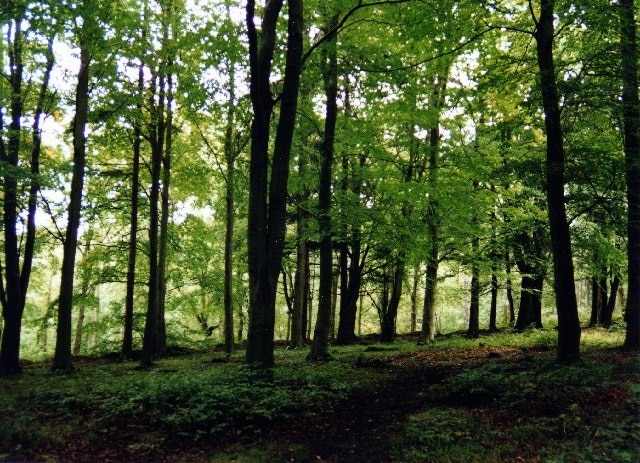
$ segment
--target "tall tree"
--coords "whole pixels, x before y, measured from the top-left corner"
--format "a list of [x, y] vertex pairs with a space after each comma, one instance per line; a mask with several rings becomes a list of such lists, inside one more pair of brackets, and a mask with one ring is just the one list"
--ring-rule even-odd
[[271, 79], [277, 39], [276, 29], [283, 5], [283, 0], [268, 0], [264, 8], [259, 31], [256, 25], [256, 6], [254, 0], [248, 0], [246, 8], [246, 22], [249, 44], [250, 78], [250, 96], [254, 112], [251, 130], [251, 143], [249, 177], [250, 182], [248, 227], [249, 297], [249, 326], [246, 362], [270, 367], [273, 363], [276, 288], [280, 273], [285, 233], [287, 184], [289, 172], [289, 162], [297, 108], [303, 41], [303, 4], [301, 0], [288, 0], [286, 59], [282, 92], [279, 96], [279, 114], [271, 163], [269, 153], [270, 126], [274, 103], [271, 87]]
[[[7, 101], [4, 97], [0, 98], [0, 160], [5, 166], [2, 170], [3, 206], [4, 265], [0, 265], [0, 299], [4, 324], [0, 337], [0, 377], [20, 372], [20, 347], [22, 320], [35, 250], [36, 228], [35, 222], [37, 198], [40, 185], [41, 122], [48, 108], [50, 78], [54, 63], [53, 46], [56, 31], [53, 27], [47, 35], [43, 73], [34, 109], [31, 134], [32, 142], [29, 174], [20, 173], [21, 136], [26, 97], [30, 85], [24, 86], [24, 40], [23, 23], [27, 4], [13, 2], [5, 5], [7, 16], [7, 48], [0, 47], [0, 64], [4, 64], [5, 49], [9, 57], [6, 93], [3, 81], [0, 88], [5, 95], [10, 95]], [[21, 180], [25, 181], [25, 187], [28, 191], [26, 233], [22, 240], [18, 235], [17, 222], [20, 215], [20, 200]], [[9, 109], [10, 126], [5, 132], [4, 121], [7, 105]], [[25, 247], [20, 250], [21, 242]]]
[[328, 22], [325, 29], [325, 37], [329, 37], [323, 45], [322, 64], [321, 64], [326, 101], [325, 105], [326, 109], [324, 132], [320, 156], [319, 199], [318, 215], [320, 236], [320, 272], [318, 309], [313, 342], [309, 356], [309, 360], [316, 361], [330, 358], [328, 344], [331, 322], [332, 304], [333, 274], [333, 242], [331, 222], [331, 205], [332, 167], [334, 155], [334, 144], [336, 124], [338, 112], [337, 103], [338, 86], [337, 57], [337, 38], [336, 33], [332, 33], [338, 23], [338, 16], [334, 15]]
[[619, 7], [621, 39], [622, 77], [623, 90], [622, 101], [624, 128], [624, 147], [626, 163], [627, 195], [628, 206], [627, 219], [628, 247], [627, 251], [628, 261], [628, 293], [625, 314], [627, 325], [626, 335], [624, 344], [626, 348], [636, 350], [640, 349], [640, 105], [638, 91], [638, 76], [637, 63], [638, 59], [637, 30], [635, 15], [635, 0], [620, 0]]
[[536, 18], [532, 8], [532, 15], [536, 28], [534, 34], [536, 45], [542, 101], [545, 115], [546, 140], [546, 192], [554, 268], [554, 286], [556, 298], [556, 307], [558, 318], [558, 340], [556, 354], [557, 359], [562, 362], [570, 362], [579, 358], [581, 332], [575, 292], [574, 270], [570, 235], [567, 217], [564, 191], [565, 185], [565, 157], [559, 100], [555, 71], [553, 50], [554, 28], [554, 0], [540, 0], [540, 17]]
[[89, 74], [92, 57], [91, 48], [97, 36], [97, 22], [93, 19], [95, 5], [92, 0], [84, 0], [79, 16], [82, 20], [78, 38], [80, 50], [80, 67], [78, 73], [75, 97], [75, 112], [73, 124], [73, 167], [69, 203], [67, 211], [68, 220], [63, 248], [63, 255], [58, 312], [58, 323], [56, 333], [56, 344], [52, 367], [53, 371], [69, 372], [73, 370], [71, 345], [72, 333], [72, 317], [75, 262], [80, 221], [85, 174], [86, 158], [86, 139], [85, 130], [87, 121], [89, 102]]

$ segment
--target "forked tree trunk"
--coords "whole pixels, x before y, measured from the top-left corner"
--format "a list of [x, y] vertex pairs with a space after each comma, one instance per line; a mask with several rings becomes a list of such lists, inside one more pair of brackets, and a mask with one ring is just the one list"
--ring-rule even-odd
[[[287, 187], [292, 139], [296, 117], [303, 42], [303, 9], [301, 0], [288, 1], [287, 42], [284, 77], [274, 147], [274, 156], [269, 163], [269, 145], [271, 117], [274, 105], [270, 82], [276, 39], [276, 28], [284, 0], [268, 0], [264, 8], [259, 33], [255, 22], [255, 1], [249, 0], [246, 7], [246, 22], [248, 34], [250, 74], [250, 95], [254, 113], [251, 128], [251, 145], [249, 175], [250, 190], [249, 199], [248, 227], [249, 299], [249, 327], [246, 357], [247, 362], [262, 367], [271, 367], [274, 362], [274, 335], [276, 291], [281, 265], [285, 235]], [[269, 182], [269, 165], [271, 174]]]

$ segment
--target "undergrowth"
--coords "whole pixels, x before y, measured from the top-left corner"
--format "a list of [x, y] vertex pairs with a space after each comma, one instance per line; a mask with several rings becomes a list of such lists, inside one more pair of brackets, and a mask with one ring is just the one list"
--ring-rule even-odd
[[[640, 392], [637, 357], [619, 357], [614, 347], [622, 343], [620, 330], [587, 330], [583, 335], [583, 361], [564, 367], [553, 362], [556, 332], [535, 330], [517, 334], [503, 332], [472, 340], [458, 334], [437, 339], [435, 343], [419, 347], [411, 336], [391, 344], [368, 344], [331, 348], [334, 361], [314, 364], [305, 361], [307, 350], [277, 350], [275, 367], [266, 374], [243, 365], [241, 352], [224, 362], [212, 362], [212, 353], [203, 352], [160, 360], [150, 371], [138, 371], [134, 362], [116, 362], [103, 359], [85, 359], [77, 361], [78, 371], [70, 375], [51, 375], [46, 364], [27, 364], [22, 376], [0, 379], [0, 460], [93, 460], [108, 459], [146, 461], [165, 459], [172, 450], [194, 461], [217, 461], [215, 455], [229, 444], [240, 448], [238, 461], [272, 461], [269, 443], [275, 429], [293, 426], [306, 420], [329, 421], [328, 426], [341, 426], [330, 422], [334, 410], [356, 397], [366, 397], [395, 379], [398, 372], [436, 366], [444, 377], [419, 391], [423, 407], [393, 425], [391, 434], [383, 436], [392, 448], [390, 458], [401, 461], [579, 461], [640, 461], [639, 422]], [[250, 460], [242, 458], [244, 446], [251, 443]], [[278, 452], [280, 462], [287, 449]]]

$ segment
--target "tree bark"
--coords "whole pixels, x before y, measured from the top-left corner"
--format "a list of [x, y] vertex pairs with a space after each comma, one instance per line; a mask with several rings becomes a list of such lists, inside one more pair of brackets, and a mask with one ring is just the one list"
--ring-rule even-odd
[[[80, 66], [76, 91], [76, 98], [75, 115], [73, 127], [73, 166], [70, 197], [68, 209], [68, 222], [64, 240], [58, 313], [58, 322], [56, 334], [56, 344], [52, 367], [53, 371], [69, 372], [73, 371], [71, 346], [72, 328], [73, 289], [74, 285], [75, 261], [82, 204], [86, 158], [86, 142], [85, 129], [87, 121], [89, 94], [89, 69], [91, 58], [88, 48], [89, 44], [87, 20], [86, 16], [81, 39]], [[89, 12], [89, 5], [85, 1], [85, 8]]]
[[536, 23], [535, 37], [536, 41], [541, 93], [545, 116], [546, 141], [546, 190], [554, 269], [554, 284], [558, 322], [558, 342], [556, 352], [556, 359], [561, 362], [571, 362], [579, 359], [581, 331], [575, 292], [574, 270], [569, 225], [567, 219], [564, 193], [565, 181], [564, 170], [565, 158], [553, 54], [554, 20], [554, 0], [541, 0], [540, 16]]
[[625, 319], [627, 326], [624, 344], [625, 348], [633, 350], [640, 350], [640, 101], [638, 93], [638, 68], [637, 29], [635, 17], [635, 0], [620, 0], [620, 17], [622, 72], [622, 84], [623, 88], [622, 103], [624, 126], [624, 148], [626, 163], [627, 199], [628, 203], [627, 213], [628, 223], [627, 227], [628, 243], [627, 253], [628, 261], [628, 290], [625, 312]]

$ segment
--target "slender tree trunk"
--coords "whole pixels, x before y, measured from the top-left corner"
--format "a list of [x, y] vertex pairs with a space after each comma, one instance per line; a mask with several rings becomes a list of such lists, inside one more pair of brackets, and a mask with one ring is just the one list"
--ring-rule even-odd
[[[224, 257], [225, 261], [224, 292], [224, 336], [225, 352], [229, 355], [235, 351], [234, 329], [233, 274], [233, 243], [235, 219], [235, 165], [236, 155], [233, 144], [235, 122], [235, 107], [236, 103], [235, 88], [235, 69], [233, 63], [228, 62], [227, 67], [229, 78], [228, 90], [229, 94], [229, 100], [227, 108], [227, 123], [224, 147], [226, 167], [225, 222], [225, 240]], [[226, 14], [229, 15], [229, 9]]]
[[[156, 340], [155, 355], [160, 356], [164, 355], [166, 348], [166, 329], [165, 312], [167, 285], [167, 279], [166, 275], [167, 263], [168, 227], [169, 228], [171, 171], [173, 140], [173, 75], [169, 72], [167, 79], [166, 120], [164, 154], [162, 160], [162, 171], [161, 206], [159, 240], [158, 251], [158, 280], [159, 288], [157, 314], [157, 333]], [[170, 68], [173, 64], [173, 58], [170, 58], [168, 65]]]
[[415, 265], [413, 275], [411, 297], [411, 304], [410, 327], [410, 332], [415, 332], [417, 328], [418, 297], [418, 287], [420, 275], [420, 270], [419, 265]]
[[[434, 341], [436, 333], [436, 307], [437, 277], [440, 257], [439, 252], [439, 208], [438, 201], [431, 195], [428, 200], [426, 215], [427, 232], [429, 241], [429, 254], [427, 258], [425, 277], [425, 290], [421, 331], [418, 343], [430, 342]], [[439, 180], [438, 170], [439, 166], [440, 142], [439, 117], [429, 132], [429, 150], [428, 173], [427, 177], [429, 186], [432, 191], [437, 191]], [[438, 109], [442, 110], [445, 101], [446, 85], [449, 73], [449, 66], [443, 73], [434, 79], [434, 85], [433, 100], [436, 104]]]
[[576, 299], [573, 262], [569, 226], [567, 219], [564, 193], [565, 181], [564, 170], [565, 158], [553, 54], [554, 20], [554, 0], [541, 0], [540, 16], [536, 23], [535, 34], [542, 100], [544, 109], [547, 142], [546, 151], [546, 190], [554, 268], [554, 284], [558, 322], [558, 341], [556, 353], [557, 360], [561, 362], [571, 362], [579, 359], [581, 331]]
[[[140, 120], [134, 125], [133, 156], [131, 186], [130, 201], [131, 205], [130, 216], [130, 228], [128, 248], [128, 257], [126, 285], [124, 325], [124, 330], [122, 348], [122, 358], [131, 358], [133, 349], [133, 329], [134, 307], [135, 283], [137, 253], [139, 194], [140, 159], [142, 142], [142, 134], [140, 128]], [[141, 63], [138, 73], [138, 98], [142, 98], [144, 90], [144, 83], [143, 66]], [[137, 105], [139, 118], [141, 116], [142, 105], [140, 101]]]
[[627, 210], [628, 222], [627, 234], [628, 238], [628, 291], [625, 312], [625, 319], [627, 326], [624, 346], [628, 349], [636, 350], [640, 349], [640, 102], [638, 92], [638, 68], [637, 28], [635, 17], [635, 0], [620, 0], [621, 53], [622, 61], [622, 81], [623, 89], [622, 102], [624, 125], [624, 147], [626, 163], [627, 196], [628, 206]]
[[511, 260], [508, 252], [507, 252], [505, 261], [506, 277], [506, 294], [509, 310], [509, 322], [510, 326], [514, 325], [516, 320], [515, 313], [515, 305], [513, 295], [513, 291], [511, 275]]
[[489, 332], [498, 332], [497, 323], [497, 310], [498, 282], [498, 278], [496, 273], [497, 269], [494, 261], [491, 278], [491, 298], [490, 309]]
[[[322, 69], [326, 101], [326, 112], [324, 130], [324, 137], [321, 150], [319, 187], [319, 195], [320, 266], [319, 289], [319, 299], [313, 343], [309, 355], [310, 361], [326, 360], [331, 358], [328, 349], [328, 343], [330, 331], [332, 306], [333, 272], [333, 243], [331, 219], [330, 215], [331, 211], [332, 166], [333, 162], [335, 130], [338, 112], [337, 107], [337, 42], [334, 34], [323, 46]], [[327, 32], [333, 30], [339, 17], [333, 16], [326, 28]]]
[[[81, 45], [80, 66], [76, 91], [76, 104], [73, 128], [73, 166], [70, 199], [68, 209], [68, 221], [63, 249], [63, 254], [58, 312], [58, 322], [56, 334], [56, 344], [52, 367], [53, 371], [69, 372], [73, 370], [71, 348], [73, 295], [76, 251], [82, 204], [86, 158], [86, 143], [85, 128], [87, 120], [89, 95], [89, 68], [91, 56], [87, 48], [88, 44], [88, 37], [81, 37]], [[84, 18], [83, 35], [88, 32], [87, 18]], [[87, 1], [84, 5], [88, 12]]]
[[475, 238], [472, 242], [472, 252], [473, 256], [472, 269], [471, 292], [471, 299], [469, 313], [469, 324], [467, 332], [467, 336], [471, 338], [479, 338], [479, 314], [480, 292], [480, 269], [478, 261], [477, 253], [479, 249], [479, 239]]
[[621, 282], [620, 274], [615, 274], [610, 287], [609, 297], [604, 306], [601, 322], [605, 328], [609, 328], [611, 326], [613, 313], [615, 309], [617, 293]]

